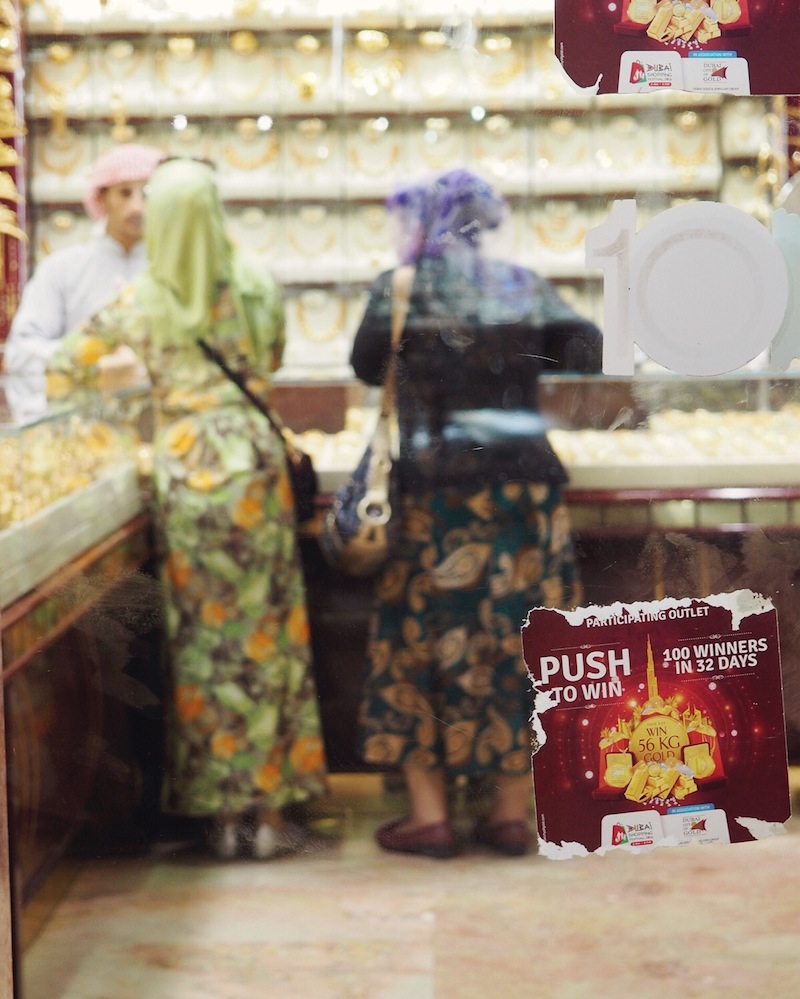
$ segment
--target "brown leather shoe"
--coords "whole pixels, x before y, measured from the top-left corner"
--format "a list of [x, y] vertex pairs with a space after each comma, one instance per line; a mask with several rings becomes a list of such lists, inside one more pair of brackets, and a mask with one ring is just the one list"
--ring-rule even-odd
[[531, 834], [527, 823], [522, 821], [508, 821], [489, 824], [486, 819], [480, 819], [477, 823], [475, 829], [475, 838], [478, 843], [507, 856], [522, 856], [528, 852], [531, 842]]
[[380, 827], [374, 835], [377, 843], [383, 850], [421, 855], [437, 859], [446, 859], [455, 856], [458, 851], [455, 834], [450, 822], [445, 821], [411, 830], [404, 830], [400, 828], [408, 819], [404, 817]]

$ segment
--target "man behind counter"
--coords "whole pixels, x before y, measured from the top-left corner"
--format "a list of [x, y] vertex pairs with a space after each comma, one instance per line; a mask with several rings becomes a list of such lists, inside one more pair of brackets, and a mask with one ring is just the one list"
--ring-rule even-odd
[[166, 158], [162, 150], [133, 143], [115, 146], [98, 158], [92, 167], [84, 206], [90, 218], [97, 222], [105, 221], [104, 231], [85, 243], [64, 248], [43, 259], [25, 287], [5, 348], [5, 370], [10, 375], [42, 376], [46, 362], [60, 339], [103, 306], [143, 271], [146, 261], [142, 239], [144, 210], [143, 188], [156, 166]]

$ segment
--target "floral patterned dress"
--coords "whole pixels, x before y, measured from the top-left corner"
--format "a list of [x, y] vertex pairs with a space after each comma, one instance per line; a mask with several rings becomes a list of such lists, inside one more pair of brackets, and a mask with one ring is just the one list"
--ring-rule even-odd
[[[263, 416], [193, 342], [157, 344], [131, 289], [66, 339], [51, 365], [63, 373], [88, 372], [102, 355], [124, 343], [133, 348], [150, 373], [156, 410], [153, 481], [154, 511], [163, 556], [162, 567], [168, 653], [168, 702], [165, 706], [167, 752], [164, 803], [167, 812], [200, 817], [258, 809], [279, 809], [324, 791], [325, 760], [311, 666], [310, 639], [291, 490], [281, 439]], [[256, 378], [228, 289], [221, 290], [209, 337], [231, 367], [247, 375], [250, 387], [265, 397], [268, 383]], [[279, 358], [283, 343], [283, 310], [276, 294], [273, 358]]]

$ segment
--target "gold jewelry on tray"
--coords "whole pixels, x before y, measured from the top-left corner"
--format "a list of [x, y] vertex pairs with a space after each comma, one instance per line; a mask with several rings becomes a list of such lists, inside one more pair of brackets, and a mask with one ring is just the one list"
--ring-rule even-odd
[[52, 96], [62, 97], [74, 91], [89, 77], [90, 65], [88, 58], [84, 57], [78, 66], [78, 71], [70, 78], [57, 83], [47, 76], [47, 65], [61, 69], [71, 63], [75, 56], [73, 48], [70, 44], [63, 42], [51, 44], [47, 49], [48, 59], [46, 63], [39, 62], [33, 64], [32, 73], [34, 81], [48, 94]]
[[[314, 301], [320, 302], [323, 309], [330, 305], [330, 300], [333, 296], [325, 292], [315, 290], [301, 293], [296, 299], [296, 311], [299, 328], [305, 339], [318, 344], [330, 342], [343, 333], [345, 328], [347, 306], [344, 298], [338, 297], [338, 306], [332, 324], [320, 332], [316, 324], [318, 322], [313, 315], [309, 315], [308, 308], [315, 309]], [[318, 304], [317, 311], [321, 310]]]

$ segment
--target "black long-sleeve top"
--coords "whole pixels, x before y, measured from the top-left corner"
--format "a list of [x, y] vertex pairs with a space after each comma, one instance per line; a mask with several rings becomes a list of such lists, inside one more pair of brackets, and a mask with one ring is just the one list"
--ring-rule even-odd
[[[409, 311], [398, 353], [397, 404], [400, 433], [399, 475], [402, 490], [414, 493], [441, 487], [473, 487], [510, 481], [564, 483], [566, 472], [549, 444], [537, 400], [537, 380], [542, 371], [598, 372], [601, 367], [601, 333], [593, 323], [580, 317], [558, 295], [553, 286], [533, 273], [499, 261], [483, 260], [470, 276], [446, 258], [422, 260], [417, 268], [410, 299]], [[370, 385], [382, 385], [391, 344], [391, 272], [385, 272], [374, 281], [350, 360], [357, 376]]]

